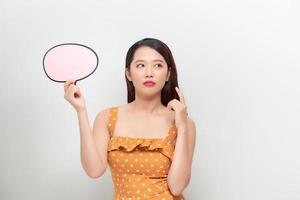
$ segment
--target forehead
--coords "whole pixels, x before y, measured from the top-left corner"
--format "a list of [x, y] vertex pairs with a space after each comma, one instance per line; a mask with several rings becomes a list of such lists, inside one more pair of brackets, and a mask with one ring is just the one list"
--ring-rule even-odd
[[165, 61], [162, 55], [154, 49], [153, 49], [149, 47], [139, 47], [135, 52], [134, 54], [133, 61], [134, 62], [138, 60], [147, 62], [151, 62], [157, 60], [162, 60], [164, 63]]

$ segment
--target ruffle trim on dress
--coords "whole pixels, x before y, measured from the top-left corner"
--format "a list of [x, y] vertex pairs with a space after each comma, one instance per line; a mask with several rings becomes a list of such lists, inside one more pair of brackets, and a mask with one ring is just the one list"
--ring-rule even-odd
[[171, 161], [173, 154], [174, 150], [174, 146], [169, 142], [158, 138], [159, 139], [146, 139], [140, 138], [120, 137], [111, 137], [110, 140], [108, 147], [108, 151], [120, 150], [123, 151], [127, 152], [131, 152], [137, 149], [145, 151], [158, 151], [169, 158]]

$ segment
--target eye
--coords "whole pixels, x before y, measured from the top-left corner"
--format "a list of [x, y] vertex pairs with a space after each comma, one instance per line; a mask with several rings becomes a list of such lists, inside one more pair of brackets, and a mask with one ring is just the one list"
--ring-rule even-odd
[[159, 64], [154, 65], [159, 67], [159, 68], [163, 66], [160, 64]]
[[139, 67], [141, 65], [145, 66], [142, 64], [138, 64], [137, 67]]

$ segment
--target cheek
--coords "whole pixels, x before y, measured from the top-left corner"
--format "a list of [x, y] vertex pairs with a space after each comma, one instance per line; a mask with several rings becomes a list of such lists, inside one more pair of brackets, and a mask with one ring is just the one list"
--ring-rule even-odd
[[163, 82], [165, 82], [167, 78], [167, 71], [163, 70], [161, 72], [160, 70], [157, 74], [157, 80], [159, 80]]
[[142, 71], [136, 70], [132, 70], [131, 73], [131, 77], [134, 82], [143, 82], [144, 80], [144, 75]]

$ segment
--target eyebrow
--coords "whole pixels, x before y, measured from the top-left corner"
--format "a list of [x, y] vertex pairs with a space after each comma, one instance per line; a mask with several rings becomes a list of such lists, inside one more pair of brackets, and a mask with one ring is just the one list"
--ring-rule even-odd
[[[140, 62], [144, 62], [146, 60], [137, 60], [133, 63]], [[160, 59], [156, 59], [152, 61], [158, 61], [163, 63], [164, 62]]]

